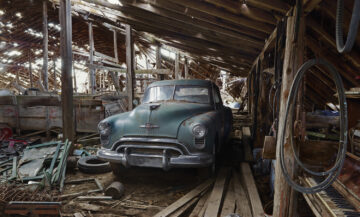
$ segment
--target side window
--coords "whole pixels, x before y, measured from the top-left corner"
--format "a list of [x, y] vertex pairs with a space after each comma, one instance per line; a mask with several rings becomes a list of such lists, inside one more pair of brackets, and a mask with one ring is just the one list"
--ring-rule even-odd
[[219, 92], [217, 88], [215, 87], [213, 87], [213, 91], [214, 101], [216, 108], [218, 109], [220, 108], [222, 104], [220, 94], [219, 96]]

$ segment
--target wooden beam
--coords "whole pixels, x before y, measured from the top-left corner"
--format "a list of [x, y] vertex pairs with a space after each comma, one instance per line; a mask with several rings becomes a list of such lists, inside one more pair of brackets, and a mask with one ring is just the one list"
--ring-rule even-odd
[[[331, 52], [328, 52], [327, 48], [323, 48], [318, 45], [317, 40], [310, 36], [308, 36], [306, 42], [307, 47], [312, 51], [315, 55], [320, 56], [325, 59], [331, 63], [332, 63], [342, 76], [343, 77], [353, 85], [358, 87], [359, 83], [355, 78], [355, 76], [351, 76], [351, 75], [354, 70], [346, 64], [341, 64], [339, 61], [339, 57], [338, 57], [334, 55], [333, 56]], [[345, 56], [341, 56], [342, 59]]]
[[243, 26], [257, 30], [266, 33], [270, 33], [273, 29], [274, 28], [270, 25], [266, 24], [265, 23], [252, 20], [239, 16], [234, 15], [218, 9], [217, 8], [199, 1], [185, 0], [180, 1], [174, 0], [168, 0], [176, 4], [178, 4], [209, 14], [228, 21], [234, 23], [238, 25]]
[[96, 4], [105, 7], [109, 8], [117, 11], [107, 11], [117, 16], [120, 22], [124, 22], [134, 26], [140, 24], [152, 29], [148, 32], [154, 32], [155, 29], [159, 29], [159, 31], [162, 35], [170, 32], [176, 35], [180, 34], [202, 42], [212, 43], [214, 46], [208, 45], [209, 49], [210, 48], [220, 44], [221, 49], [227, 48], [228, 49], [232, 49], [240, 47], [243, 52], [255, 54], [258, 53], [258, 46], [248, 42], [244, 42], [237, 40], [219, 40], [219, 37], [215, 37], [214, 34], [208, 31], [207, 33], [196, 31], [193, 27], [185, 26], [177, 21], [171, 20], [165, 17], [160, 16], [150, 12], [140, 11], [135, 8], [127, 6], [120, 6], [109, 3], [102, 0], [83, 0], [83, 1]]
[[116, 30], [113, 30], [114, 45], [114, 54], [116, 63], [119, 63], [118, 53], [117, 38], [117, 34]]
[[126, 24], [125, 26], [126, 34], [126, 58], [127, 72], [126, 76], [127, 80], [126, 90], [128, 98], [128, 110], [131, 111], [134, 107], [133, 101], [134, 99], [134, 90], [136, 87], [135, 79], [134, 66], [134, 51], [133, 53], [134, 47], [132, 33], [132, 29], [130, 25]]
[[48, 91], [49, 87], [48, 82], [48, 17], [47, 0], [43, 0], [43, 42], [43, 60], [42, 75], [43, 85], [46, 91]]
[[[326, 31], [317, 21], [312, 18], [307, 18], [308, 26], [322, 38], [328, 43], [336, 50], [336, 43], [335, 38]], [[344, 57], [349, 61], [356, 67], [359, 68], [360, 66], [360, 55], [355, 48], [348, 54], [343, 54]]]
[[[94, 50], [94, 45], [93, 32], [92, 23], [90, 22], [88, 23], [89, 35], [89, 48], [90, 46], [89, 53], [89, 60], [90, 64], [93, 64], [94, 54], [95, 48]], [[96, 86], [96, 81], [95, 70], [91, 68], [89, 70], [89, 90], [91, 94], [95, 94]]]
[[62, 75], [61, 96], [62, 107], [63, 133], [63, 140], [68, 139], [73, 142], [75, 138], [74, 134], [75, 132], [75, 119], [73, 115], [74, 108], [73, 103], [73, 97], [72, 74], [72, 29], [71, 8], [71, 4], [70, 0], [60, 0], [60, 11], [59, 9], [60, 17], [60, 24], [61, 28], [60, 35], [60, 50], [62, 61], [61, 71]]
[[[254, 37], [255, 38], [260, 40], [266, 37], [268, 33], [265, 33], [255, 30], [248, 28], [242, 27], [226, 22], [224, 22], [220, 19], [219, 19], [215, 16], [187, 7], [186, 7], [182, 5], [173, 4], [172, 2], [165, 0], [147, 0], [151, 5], [183, 15], [187, 16], [193, 19], [193, 20], [197, 20], [216, 26], [219, 31], [224, 30], [231, 31], [242, 34]], [[207, 27], [210, 29], [214, 29], [215, 32], [215, 28], [211, 26]], [[202, 24], [201, 22], [201, 25], [206, 26]]]
[[282, 13], [285, 14], [290, 8], [290, 6], [286, 3], [284, 1], [278, 0], [271, 0], [273, 1], [265, 0], [246, 0], [246, 3], [250, 5], [256, 6], [256, 7], [264, 9], [277, 11]]
[[[279, 122], [277, 140], [275, 175], [275, 183], [274, 187], [275, 191], [274, 196], [274, 209], [273, 216], [276, 217], [295, 216], [297, 204], [296, 193], [287, 183], [282, 172], [280, 162], [280, 138], [282, 138], [283, 129], [287, 128], [284, 143], [289, 144], [290, 129], [288, 123], [283, 124], [285, 116], [286, 102], [287, 102], [291, 85], [296, 72], [303, 62], [304, 54], [305, 18], [300, 19], [298, 35], [296, 43], [294, 40], [296, 17], [294, 15], [287, 18], [286, 42], [285, 49], [285, 54], [283, 67], [282, 82], [280, 97], [280, 101]], [[296, 168], [294, 164], [293, 154], [290, 146], [286, 145], [284, 148], [285, 157], [284, 161], [286, 162], [288, 173], [289, 171], [290, 176], [295, 176], [296, 172]]]
[[[222, 28], [208, 22], [207, 22], [181, 14], [182, 13], [175, 13], [167, 9], [164, 9], [155, 5], [144, 3], [138, 2], [134, 0], [125, 0], [121, 1], [124, 2], [128, 5], [148, 12], [162, 16], [179, 24], [184, 26], [188, 26], [190, 28], [197, 28], [199, 33], [208, 34], [215, 34], [215, 36], [220, 38], [224, 38], [224, 40], [233, 38], [245, 43], [250, 43], [258, 46], [262, 46], [263, 42], [243, 34], [240, 34], [236, 32], [227, 30], [226, 28]], [[269, 17], [268, 20], [272, 20]], [[273, 22], [276, 23], [276, 20]]]
[[275, 25], [277, 21], [274, 16], [270, 13], [266, 11], [250, 6], [248, 6], [244, 3], [240, 1], [222, 0], [204, 0], [207, 2], [213, 4], [218, 7], [221, 7], [235, 14], [243, 15], [251, 19], [270, 24]]

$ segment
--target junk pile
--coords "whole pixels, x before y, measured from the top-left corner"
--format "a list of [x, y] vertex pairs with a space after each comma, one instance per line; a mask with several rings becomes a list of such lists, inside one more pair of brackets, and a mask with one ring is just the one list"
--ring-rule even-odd
[[37, 144], [33, 145], [24, 143], [23, 150], [16, 149], [16, 156], [15, 154], [8, 156], [3, 155], [2, 157], [3, 161], [0, 162], [1, 174], [1, 182], [23, 182], [21, 183], [35, 182], [43, 186], [59, 187], [61, 192], [64, 184], [67, 161], [71, 144], [67, 139], [65, 142], [57, 141], [53, 141], [41, 144]]

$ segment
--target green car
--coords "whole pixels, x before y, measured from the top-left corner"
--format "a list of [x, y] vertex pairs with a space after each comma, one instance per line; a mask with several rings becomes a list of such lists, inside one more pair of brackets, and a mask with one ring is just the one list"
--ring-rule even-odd
[[146, 90], [141, 104], [131, 111], [111, 116], [101, 121], [98, 126], [102, 147], [97, 154], [98, 158], [110, 162], [114, 168], [131, 166], [163, 168], [165, 170], [172, 168], [195, 168], [215, 166], [215, 156], [227, 139], [230, 133], [232, 125], [232, 114], [231, 109], [223, 105], [218, 87], [213, 82], [205, 80], [166, 80], [152, 83]]

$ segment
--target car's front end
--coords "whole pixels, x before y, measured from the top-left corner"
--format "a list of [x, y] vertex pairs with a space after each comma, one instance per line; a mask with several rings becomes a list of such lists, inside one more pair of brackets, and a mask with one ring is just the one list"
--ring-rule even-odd
[[[216, 134], [216, 114], [210, 100], [210, 95], [207, 103], [198, 103], [178, 101], [173, 99], [159, 102], [155, 102], [147, 101], [136, 108], [133, 111], [112, 116], [100, 122], [98, 127], [103, 148], [99, 150], [97, 154], [100, 159], [114, 163], [120, 164], [126, 167], [133, 166], [162, 168], [166, 170], [179, 167], [184, 168], [193, 168], [210, 166], [214, 161], [214, 150]], [[209, 87], [204, 87], [207, 94], [211, 91]]]

